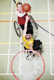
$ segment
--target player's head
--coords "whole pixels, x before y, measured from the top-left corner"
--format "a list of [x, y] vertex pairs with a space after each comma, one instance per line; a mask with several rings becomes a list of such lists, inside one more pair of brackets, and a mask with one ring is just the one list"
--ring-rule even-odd
[[25, 38], [27, 39], [31, 39], [31, 34], [26, 34]]
[[17, 8], [20, 12], [22, 9], [22, 3], [20, 2], [19, 1], [16, 5]]

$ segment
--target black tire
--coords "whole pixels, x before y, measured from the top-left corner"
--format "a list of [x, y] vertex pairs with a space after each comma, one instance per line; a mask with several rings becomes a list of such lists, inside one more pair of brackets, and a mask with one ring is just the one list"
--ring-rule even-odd
[[33, 38], [35, 39], [38, 33], [38, 27], [35, 21], [31, 15], [29, 15], [31, 24], [32, 24], [33, 28]]
[[21, 37], [22, 35], [22, 30], [17, 21], [15, 21], [14, 24], [14, 28], [17, 35], [17, 36]]
[[30, 21], [33, 25], [34, 23], [35, 28], [38, 29], [38, 27], [34, 19], [31, 15], [29, 15], [30, 19]]

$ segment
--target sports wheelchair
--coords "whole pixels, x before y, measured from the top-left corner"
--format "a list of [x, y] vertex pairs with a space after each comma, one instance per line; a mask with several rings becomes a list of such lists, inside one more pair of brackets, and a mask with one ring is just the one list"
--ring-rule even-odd
[[[29, 15], [31, 24], [33, 27], [33, 33], [32, 37], [35, 39], [37, 35], [38, 31], [38, 27], [35, 21], [31, 15]], [[21, 37], [22, 35], [23, 30], [22, 30], [20, 25], [19, 25], [17, 21], [15, 21], [14, 24], [14, 28], [16, 33], [18, 37]]]
[[[32, 24], [33, 28], [33, 36], [32, 34], [33, 39], [35, 39], [38, 33], [38, 27], [35, 21], [31, 15], [29, 15], [31, 24]], [[17, 21], [15, 21], [14, 24], [14, 28], [16, 33], [18, 37], [21, 37], [23, 33], [23, 30], [22, 30], [20, 25], [19, 25]], [[35, 50], [39, 53], [42, 54], [43, 50], [43, 45], [38, 45], [40, 46], [34, 47], [37, 48], [38, 47], [39, 49], [40, 50]], [[29, 52], [31, 51], [27, 52], [27, 54], [26, 58], [27, 60], [30, 55], [31, 57], [33, 56], [34, 58], [34, 54], [31, 53]], [[21, 44], [24, 46], [24, 45], [23, 41]], [[37, 54], [36, 55], [37, 57]], [[32, 56], [31, 55], [32, 54]]]

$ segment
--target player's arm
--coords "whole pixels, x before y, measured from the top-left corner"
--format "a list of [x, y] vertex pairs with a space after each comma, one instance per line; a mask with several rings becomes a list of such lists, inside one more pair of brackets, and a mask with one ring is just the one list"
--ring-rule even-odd
[[25, 36], [27, 31], [27, 25], [29, 19], [31, 19], [27, 16], [26, 15], [26, 19], [23, 32], [23, 36]]
[[26, 13], [27, 12], [21, 13], [19, 13], [16, 9], [16, 14], [18, 18], [18, 16], [23, 17]]
[[33, 50], [33, 45], [32, 47], [33, 44], [28, 45], [30, 46], [30, 50]]

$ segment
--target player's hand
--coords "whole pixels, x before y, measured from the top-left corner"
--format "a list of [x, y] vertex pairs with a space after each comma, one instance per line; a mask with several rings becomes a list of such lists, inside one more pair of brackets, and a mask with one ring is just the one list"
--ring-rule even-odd
[[23, 13], [26, 14], [26, 12]]

